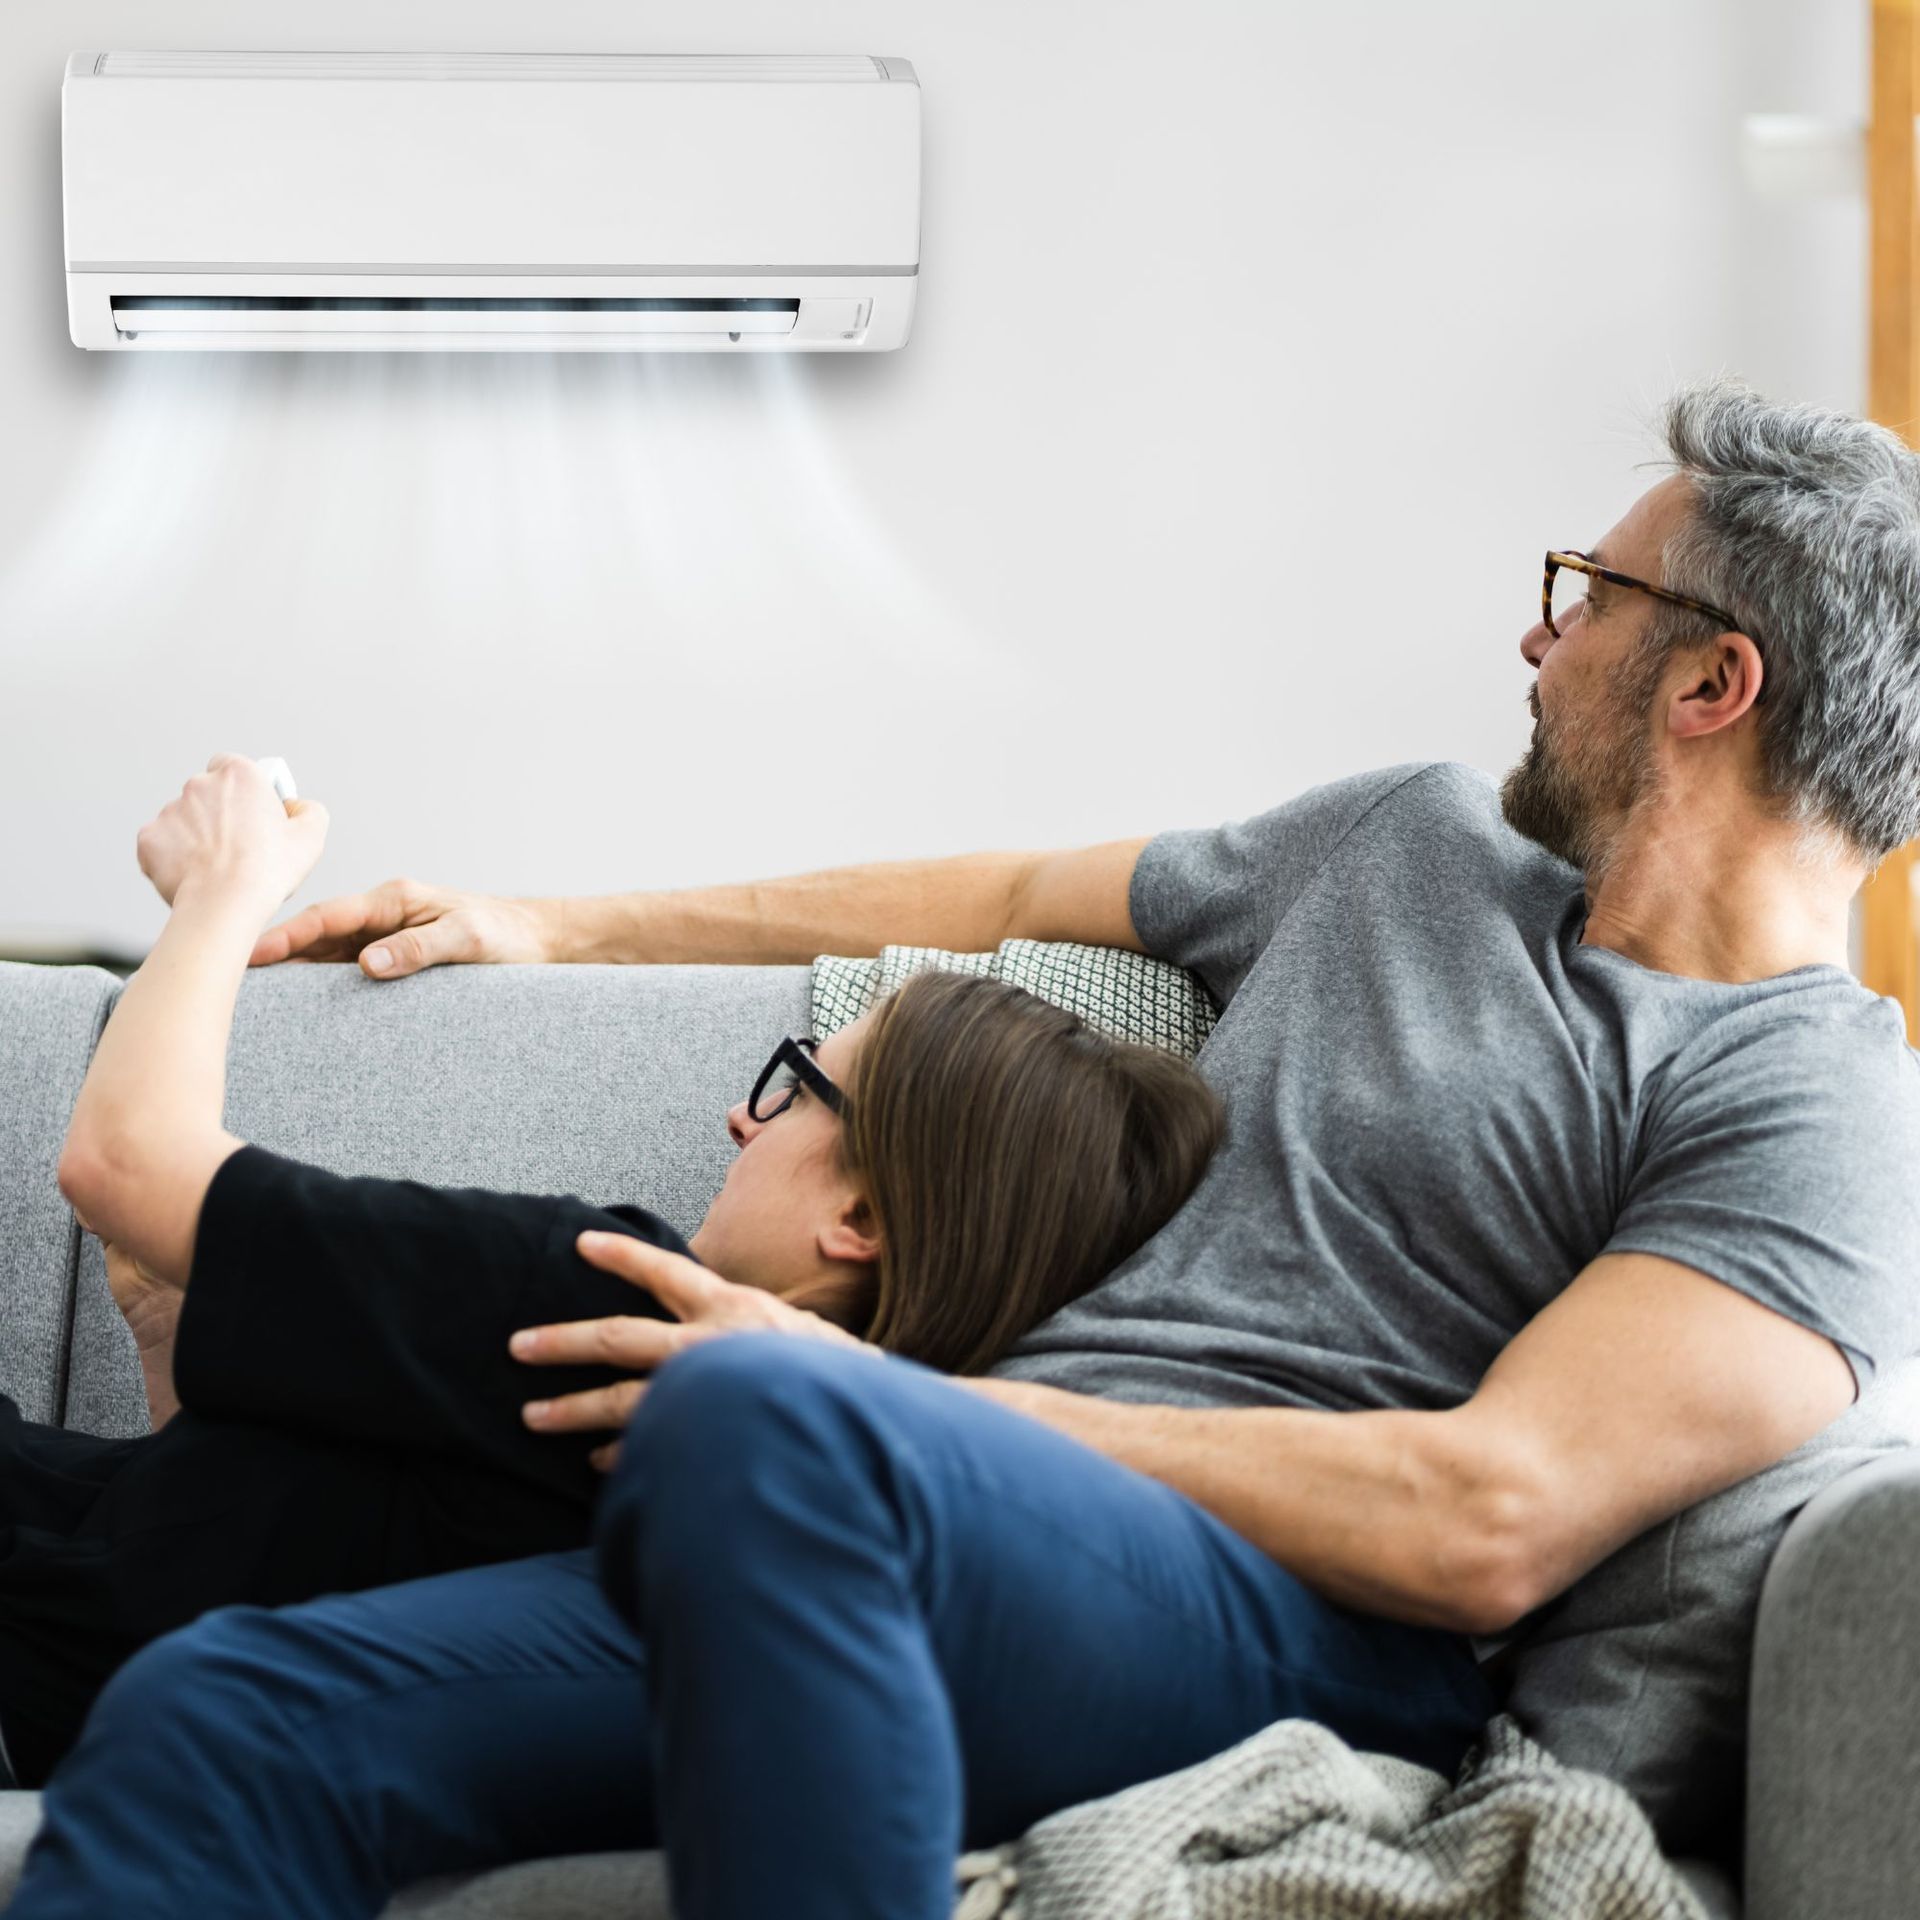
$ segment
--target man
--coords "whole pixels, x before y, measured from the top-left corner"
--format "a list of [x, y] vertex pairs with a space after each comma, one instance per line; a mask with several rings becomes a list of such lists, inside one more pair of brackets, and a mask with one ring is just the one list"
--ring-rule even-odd
[[[1920, 826], [1920, 464], [1880, 429], [1718, 385], [1679, 394], [1666, 417], [1675, 469], [1591, 551], [1548, 563], [1553, 609], [1520, 643], [1535, 676], [1533, 745], [1499, 793], [1458, 767], [1402, 768], [1332, 784], [1248, 823], [1065, 854], [984, 856], [709, 892], [582, 902], [500, 902], [400, 883], [311, 909], [261, 941], [255, 960], [357, 956], [375, 979], [450, 960], [795, 961], [897, 941], [979, 949], [1009, 935], [1133, 945], [1195, 968], [1226, 1007], [1203, 1064], [1228, 1103], [1232, 1139], [1189, 1206], [1139, 1254], [983, 1382], [927, 1385], [796, 1339], [727, 1340], [728, 1301], [638, 1250], [614, 1269], [673, 1295], [683, 1329], [541, 1334], [534, 1358], [614, 1354], [640, 1367], [696, 1340], [642, 1400], [602, 1513], [601, 1576], [648, 1676], [622, 1699], [620, 1725], [653, 1720], [600, 1770], [630, 1769], [587, 1844], [666, 1841], [683, 1918], [773, 1912], [935, 1914], [953, 1845], [1191, 1758], [1187, 1706], [1217, 1746], [1274, 1713], [1259, 1663], [1304, 1685], [1293, 1709], [1342, 1723], [1318, 1676], [1364, 1691], [1366, 1622], [1399, 1622], [1437, 1636], [1425, 1685], [1467, 1707], [1442, 1643], [1505, 1632], [1648, 1529], [1767, 1469], [1841, 1418], [1883, 1367], [1920, 1350], [1920, 1074], [1897, 1013], [1846, 973], [1848, 902], [1876, 861]], [[249, 1912], [283, 1869], [280, 1912], [371, 1911], [384, 1877], [584, 1841], [580, 1825], [497, 1836], [569, 1761], [557, 1738], [517, 1775], [486, 1750], [483, 1718], [448, 1719], [397, 1789], [403, 1695], [527, 1675], [442, 1595], [428, 1636], [416, 1588], [274, 1616], [220, 1616], [128, 1670], [56, 1790], [16, 1912]], [[633, 1389], [552, 1404], [545, 1425], [606, 1425], [630, 1405]], [[607, 1693], [617, 1642], [582, 1623], [570, 1671]], [[1228, 1539], [1299, 1584], [1281, 1607]], [[751, 1488], [780, 1510], [777, 1572]], [[534, 1627], [496, 1587], [487, 1619]], [[567, 1779], [567, 1806], [590, 1798], [591, 1767]]]

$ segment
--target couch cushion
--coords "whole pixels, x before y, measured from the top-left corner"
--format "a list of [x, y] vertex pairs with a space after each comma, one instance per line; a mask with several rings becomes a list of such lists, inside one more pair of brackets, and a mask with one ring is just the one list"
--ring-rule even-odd
[[[386, 1920], [669, 1920], [664, 1859], [658, 1853], [621, 1853], [581, 1856], [530, 1862], [479, 1874], [442, 1877], [420, 1883], [395, 1898], [386, 1909]], [[40, 1823], [40, 1794], [0, 1791], [0, 1909], [13, 1898], [27, 1851]]]
[[40, 1795], [36, 1792], [0, 1791], [0, 1909], [10, 1902], [17, 1886], [26, 1852], [38, 1828], [40, 1820]]
[[[734, 1155], [724, 1121], [781, 1035], [806, 1031], [809, 974], [805, 968], [530, 966], [445, 968], [381, 984], [344, 965], [288, 965], [249, 973], [239, 997], [229, 1058], [226, 1125], [242, 1138], [345, 1174], [370, 1174], [643, 1204], [686, 1233], [697, 1225]], [[107, 1293], [97, 1243], [87, 1242], [75, 1315], [70, 1424], [110, 1434], [145, 1430], [144, 1399], [133, 1345]]]
[[657, 1853], [612, 1853], [530, 1862], [471, 1876], [454, 1876], [423, 1882], [401, 1894], [386, 1908], [384, 1920], [670, 1920], [664, 1857]]
[[[390, 1902], [383, 1920], [670, 1920], [664, 1857], [657, 1853], [621, 1853], [567, 1857], [520, 1864], [480, 1874], [441, 1877], [419, 1883]], [[39, 1795], [29, 1793], [0, 1793], [0, 1907], [13, 1896], [26, 1850], [39, 1822]], [[1675, 1871], [1701, 1902], [1708, 1920], [1739, 1920], [1740, 1908], [1730, 1881], [1717, 1869], [1703, 1862], [1679, 1861]]]
[[115, 975], [90, 967], [60, 968], [0, 962], [0, 1328], [0, 1390], [12, 1396], [28, 1418], [46, 1421], [62, 1419], [75, 1255], [80, 1234], [55, 1181], [58, 1156], [93, 1047], [120, 985]]

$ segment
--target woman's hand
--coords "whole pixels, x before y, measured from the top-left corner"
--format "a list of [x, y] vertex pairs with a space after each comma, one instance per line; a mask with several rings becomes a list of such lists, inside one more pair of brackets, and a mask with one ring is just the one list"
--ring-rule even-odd
[[289, 960], [338, 961], [358, 959], [364, 973], [376, 979], [396, 979], [439, 964], [549, 962], [563, 957], [558, 943], [565, 903], [531, 898], [508, 898], [438, 887], [404, 878], [391, 880], [364, 893], [334, 897], [308, 907], [260, 936], [249, 964], [263, 966]]
[[134, 1336], [139, 1354], [152, 1428], [157, 1430], [180, 1409], [173, 1383], [173, 1350], [184, 1299], [183, 1289], [166, 1281], [118, 1244], [102, 1242], [109, 1290]]
[[176, 1311], [183, 1290], [154, 1273], [130, 1252], [113, 1242], [103, 1242], [106, 1272], [110, 1292], [116, 1305], [131, 1326], [149, 1317], [157, 1307], [163, 1309], [170, 1304]]
[[313, 869], [324, 844], [328, 821], [326, 807], [307, 801], [281, 802], [268, 777], [253, 760], [225, 752], [212, 757], [205, 772], [190, 777], [179, 796], [139, 833], [136, 846], [140, 866], [169, 907], [184, 884], [256, 888], [275, 905], [293, 892]]
[[[676, 1320], [621, 1316], [533, 1328], [516, 1333], [509, 1344], [514, 1356], [532, 1365], [598, 1364], [648, 1374], [677, 1353], [705, 1340], [748, 1331], [770, 1331], [833, 1342], [871, 1353], [879, 1352], [820, 1316], [793, 1307], [765, 1290], [730, 1283], [693, 1260], [624, 1234], [588, 1231], [575, 1244], [582, 1259], [649, 1292]], [[647, 1388], [643, 1380], [628, 1380], [550, 1401], [532, 1401], [522, 1409], [526, 1425], [542, 1432], [601, 1431], [623, 1427]], [[617, 1441], [596, 1450], [591, 1459], [604, 1472], [618, 1456]]]

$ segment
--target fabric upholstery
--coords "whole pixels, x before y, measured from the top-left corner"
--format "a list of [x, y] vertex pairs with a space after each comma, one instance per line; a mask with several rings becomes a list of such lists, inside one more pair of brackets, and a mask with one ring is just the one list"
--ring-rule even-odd
[[1809, 1504], [1769, 1567], [1754, 1648], [1746, 1867], [1750, 1920], [1869, 1920], [1914, 1911], [1920, 1859], [1920, 1704], [1920, 1453], [1882, 1459], [1825, 1491]]
[[390, 1903], [383, 1920], [669, 1920], [664, 1858], [656, 1853], [589, 1855], [525, 1863], [478, 1875], [449, 1877], [421, 1883]]
[[0, 1791], [0, 1907], [10, 1901], [17, 1886], [26, 1852], [40, 1822], [40, 1796], [36, 1793]]
[[[390, 1902], [383, 1920], [670, 1920], [664, 1858], [656, 1852], [576, 1856], [529, 1862], [479, 1874], [442, 1877], [418, 1883]], [[41, 1818], [38, 1793], [0, 1792], [0, 1909], [13, 1897], [24, 1857]]]
[[58, 1158], [92, 1049], [119, 985], [116, 976], [93, 967], [59, 968], [0, 962], [0, 1329], [0, 1390], [12, 1396], [28, 1419], [59, 1421], [63, 1416], [68, 1321], [73, 1308], [73, 1269], [79, 1234], [55, 1180]]

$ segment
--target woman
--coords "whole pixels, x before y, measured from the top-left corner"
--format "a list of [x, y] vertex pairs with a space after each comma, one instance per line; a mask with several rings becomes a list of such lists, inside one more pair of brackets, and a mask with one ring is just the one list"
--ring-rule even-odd
[[251, 761], [221, 755], [140, 835], [140, 861], [174, 914], [113, 1014], [77, 1103], [59, 1178], [77, 1213], [110, 1244], [115, 1293], [139, 1339], [158, 1431], [117, 1443], [26, 1424], [0, 1401], [0, 1728], [18, 1781], [38, 1785], [71, 1743], [99, 1687], [139, 1647], [215, 1606], [274, 1605], [585, 1544], [599, 1466], [613, 1458], [580, 1423], [617, 1424], [637, 1389], [588, 1357], [546, 1375], [561, 1411], [520, 1419], [528, 1377], [507, 1342], [533, 1322], [592, 1319], [630, 1343], [636, 1315], [670, 1348], [702, 1337], [613, 1272], [638, 1242], [663, 1261], [661, 1284], [683, 1305], [695, 1259], [704, 1319], [775, 1327], [809, 1321], [949, 1372], [976, 1372], [1154, 1233], [1195, 1186], [1222, 1127], [1217, 1099], [1182, 1061], [1099, 1039], [1074, 1017], [1000, 983], [927, 975], [826, 1042], [784, 1040], [727, 1125], [741, 1151], [690, 1244], [639, 1208], [336, 1176], [241, 1142], [222, 1129], [224, 1055], [234, 999], [254, 937], [319, 856], [326, 814], [307, 802], [283, 807]]

